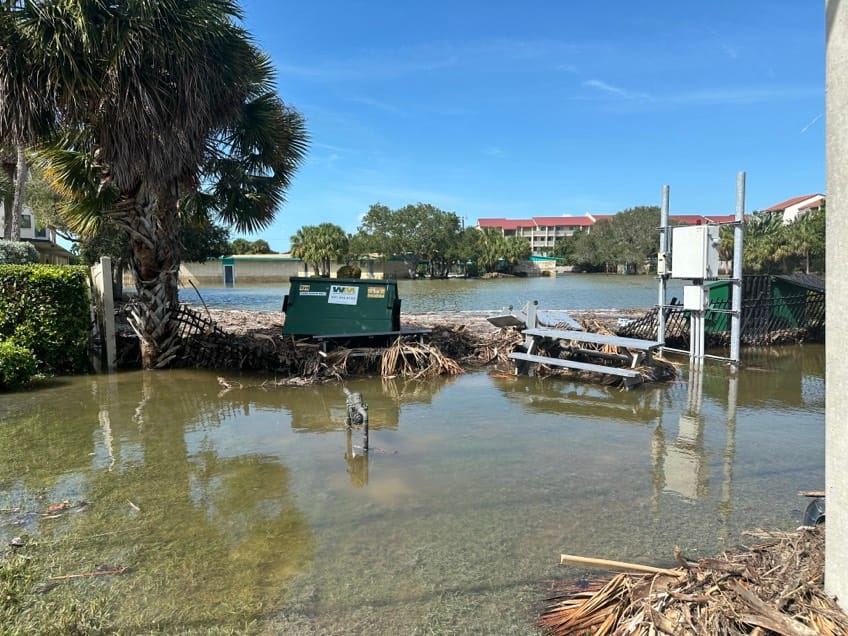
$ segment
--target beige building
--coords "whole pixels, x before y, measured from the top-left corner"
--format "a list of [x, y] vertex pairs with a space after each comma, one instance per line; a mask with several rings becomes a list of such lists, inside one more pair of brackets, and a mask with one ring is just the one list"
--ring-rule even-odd
[[[32, 243], [38, 252], [40, 262], [48, 264], [67, 265], [73, 256], [69, 251], [57, 243], [55, 230], [48, 228], [37, 228], [35, 218], [31, 209], [24, 207], [21, 217], [20, 226], [20, 240]], [[0, 201], [0, 228], [6, 228], [6, 218], [4, 206]]]
[[809, 212], [819, 210], [825, 208], [826, 198], [824, 194], [807, 194], [794, 197], [775, 204], [761, 212], [776, 213], [782, 213], [784, 224], [791, 223]]
[[[180, 265], [180, 284], [187, 285], [191, 282], [197, 285], [229, 285], [284, 282], [293, 276], [310, 276], [314, 273], [310, 265], [299, 258], [292, 257], [287, 254], [261, 254], [257, 255], [234, 255], [209, 260], [202, 263], [194, 262], [185, 262]], [[401, 261], [383, 261], [372, 259], [364, 259], [356, 264], [362, 269], [362, 278], [407, 278], [406, 265]], [[331, 277], [336, 277], [336, 271], [345, 263], [331, 263]]]
[[[552, 254], [556, 243], [561, 238], [570, 236], [579, 230], [590, 232], [594, 224], [613, 215], [607, 214], [593, 214], [587, 213], [583, 216], [540, 216], [523, 219], [510, 219], [498, 217], [482, 218], [478, 219], [477, 227], [481, 229], [488, 228], [496, 228], [507, 238], [514, 236], [524, 237], [530, 242], [532, 254], [540, 256]], [[720, 223], [733, 221], [734, 215], [715, 215], [707, 216], [696, 214], [679, 214], [669, 216], [673, 223], [688, 225], [696, 225], [704, 223]]]
[[524, 237], [530, 242], [532, 254], [545, 255], [552, 253], [556, 241], [563, 237], [570, 236], [580, 229], [588, 230], [599, 217], [587, 214], [583, 216], [541, 216], [524, 219], [490, 218], [478, 218], [477, 228], [495, 228], [500, 230], [503, 236], [508, 238], [514, 236]]

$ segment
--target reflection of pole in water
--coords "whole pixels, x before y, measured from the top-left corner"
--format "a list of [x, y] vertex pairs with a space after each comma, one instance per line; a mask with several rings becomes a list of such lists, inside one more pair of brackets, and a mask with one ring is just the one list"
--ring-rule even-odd
[[738, 375], [734, 369], [730, 373], [728, 388], [726, 431], [726, 438], [723, 462], [723, 477], [719, 510], [723, 522], [722, 527], [722, 538], [726, 543], [728, 539], [733, 477], [733, 467], [735, 456], [735, 441], [736, 413], [738, 389]]
[[[702, 415], [704, 365], [690, 365], [685, 408], [680, 415], [677, 438], [667, 440], [662, 425], [662, 409], [659, 400], [656, 407], [658, 414], [651, 439], [653, 497], [652, 502], [655, 512], [659, 509], [660, 494], [664, 491], [672, 491], [690, 499], [699, 499], [709, 493], [709, 464], [705, 447], [704, 432], [704, 419]], [[729, 376], [727, 406], [725, 448], [723, 455], [723, 477], [718, 505], [721, 524], [721, 537], [726, 542], [728, 538], [732, 494], [733, 468], [735, 456], [735, 436], [738, 387], [738, 375], [734, 373]]]
[[652, 475], [653, 492], [652, 501], [652, 508], [655, 513], [659, 510], [659, 496], [665, 484], [664, 462], [665, 454], [665, 439], [662, 424], [663, 413], [661, 396], [659, 391], [655, 391], [655, 407], [657, 414], [656, 422], [651, 437]]
[[[104, 377], [102, 376], [99, 382], [92, 383], [93, 392], [98, 394], [100, 406], [99, 407], [98, 418], [103, 438], [103, 445], [109, 460], [107, 469], [111, 471], [116, 461], [114, 453], [114, 442], [110, 414], [110, 408], [118, 401], [117, 392], [117, 381], [114, 373]], [[105, 385], [109, 389], [105, 392], [102, 390]]]
[[347, 464], [347, 471], [350, 477], [350, 484], [356, 487], [363, 487], [368, 485], [369, 473], [369, 463], [368, 452], [357, 455], [352, 444], [352, 431], [351, 427], [346, 427], [346, 451], [344, 457]]
[[665, 489], [679, 494], [689, 499], [698, 499], [708, 494], [709, 480], [709, 469], [704, 446], [704, 420], [701, 414], [703, 387], [703, 366], [699, 364], [690, 364], [688, 381], [686, 406], [679, 418], [677, 437], [670, 443], [665, 445], [663, 478]]

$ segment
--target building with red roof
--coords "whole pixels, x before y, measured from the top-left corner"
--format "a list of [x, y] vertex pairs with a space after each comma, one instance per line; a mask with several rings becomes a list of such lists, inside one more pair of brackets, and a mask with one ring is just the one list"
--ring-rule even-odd
[[557, 240], [563, 237], [570, 236], [579, 230], [591, 228], [595, 221], [591, 215], [581, 216], [536, 216], [525, 219], [485, 218], [479, 218], [477, 224], [477, 228], [496, 228], [500, 230], [504, 237], [519, 236], [524, 237], [530, 242], [532, 253], [538, 255], [545, 255], [551, 253]]
[[[521, 219], [510, 219], [502, 217], [478, 218], [477, 228], [497, 228], [504, 237], [520, 236], [529, 240], [533, 255], [551, 255], [557, 240], [569, 236], [580, 230], [589, 232], [596, 222], [614, 217], [612, 214], [597, 214], [587, 213], [582, 216], [537, 216]], [[725, 223], [734, 221], [734, 215], [717, 215], [707, 216], [695, 214], [670, 215], [670, 220], [673, 224], [686, 225], [695, 225], [711, 223]], [[656, 222], [659, 226], [659, 217]]]
[[761, 211], [767, 213], [782, 213], [785, 225], [789, 223], [809, 212], [825, 208], [826, 199], [825, 194], [816, 193], [812, 194], [799, 195], [773, 205]]

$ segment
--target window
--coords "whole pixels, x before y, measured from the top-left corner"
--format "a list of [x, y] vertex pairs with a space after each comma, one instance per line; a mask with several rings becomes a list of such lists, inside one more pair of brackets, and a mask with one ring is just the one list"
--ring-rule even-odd
[[22, 214], [21, 216], [20, 229], [32, 229], [32, 219], [31, 215], [27, 214]]

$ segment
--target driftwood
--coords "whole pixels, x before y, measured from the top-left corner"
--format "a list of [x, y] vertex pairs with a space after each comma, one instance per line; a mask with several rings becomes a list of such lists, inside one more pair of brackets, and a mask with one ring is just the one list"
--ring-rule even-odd
[[618, 561], [564, 554], [561, 554], [560, 561], [561, 564], [582, 565], [604, 569], [655, 574], [666, 574], [672, 576], [678, 576], [682, 573], [678, 570], [662, 568], [640, 564]]

